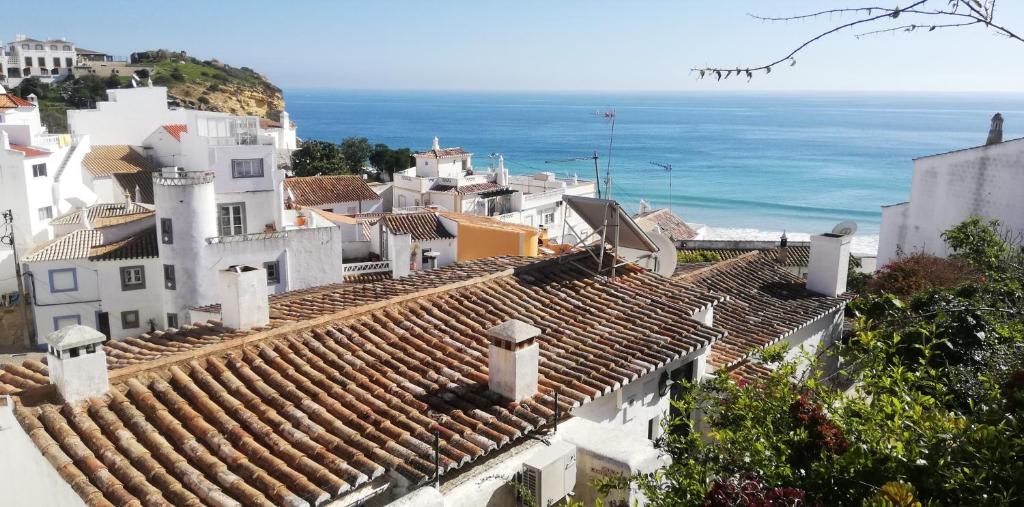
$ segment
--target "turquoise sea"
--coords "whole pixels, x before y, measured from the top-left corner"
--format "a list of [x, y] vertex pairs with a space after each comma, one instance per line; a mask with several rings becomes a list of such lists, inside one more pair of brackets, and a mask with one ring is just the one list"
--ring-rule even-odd
[[878, 234], [880, 206], [908, 199], [913, 158], [982, 144], [986, 140], [990, 117], [998, 110], [1005, 118], [1005, 139], [1024, 136], [1024, 94], [936, 94], [730, 93], [726, 92], [631, 94], [505, 93], [285, 90], [286, 105], [302, 139], [338, 140], [350, 136], [360, 136], [395, 147], [429, 148], [432, 136], [439, 136], [442, 146], [461, 146], [474, 153], [474, 167], [484, 168], [493, 161], [487, 155], [501, 152], [513, 173], [547, 171], [593, 178], [593, 161], [546, 165], [546, 160], [588, 156], [598, 150], [602, 176], [607, 162], [611, 125], [598, 112], [615, 110], [616, 121], [611, 154], [612, 197], [634, 210], [642, 197], [660, 207], [669, 203], [669, 172], [649, 163], [672, 164], [672, 208], [688, 221], [726, 228], [820, 232], [843, 220], [857, 220], [862, 234]]

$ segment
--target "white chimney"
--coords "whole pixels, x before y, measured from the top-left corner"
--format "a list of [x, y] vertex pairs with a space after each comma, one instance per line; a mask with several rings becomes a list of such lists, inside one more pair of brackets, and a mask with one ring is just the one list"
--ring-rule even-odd
[[141, 197], [141, 189], [139, 185], [136, 185], [134, 193], [134, 196], [135, 202], [142, 202]]
[[8, 133], [4, 130], [0, 130], [0, 149], [6, 150], [10, 150], [10, 142]]
[[83, 207], [79, 211], [79, 221], [83, 228], [84, 229], [91, 229], [93, 228], [88, 216], [88, 208]]
[[852, 236], [834, 233], [827, 233], [811, 236], [810, 254], [806, 286], [811, 291], [828, 296], [838, 296], [846, 291], [850, 252]]
[[255, 327], [266, 326], [269, 322], [269, 304], [267, 286], [267, 277], [265, 269], [242, 265], [236, 265], [219, 272], [222, 323], [226, 327], [238, 330], [247, 330]]
[[437, 151], [441, 150], [440, 149], [439, 142], [439, 139], [436, 135], [433, 139], [432, 146], [432, 150]]
[[507, 186], [509, 181], [509, 173], [505, 166], [504, 162], [503, 155], [499, 155], [498, 160], [498, 166], [496, 174], [496, 179], [495, 183], [502, 186]]
[[107, 338], [97, 330], [85, 326], [73, 325], [54, 332], [45, 337], [48, 347], [47, 365], [50, 382], [55, 385], [58, 391], [66, 402], [73, 402], [106, 394], [109, 389], [109, 382], [106, 357], [101, 345]]
[[536, 394], [538, 390], [539, 364], [539, 347], [535, 338], [541, 334], [541, 330], [536, 327], [519, 320], [513, 319], [487, 330], [487, 334], [491, 337], [491, 343], [489, 347], [488, 364], [489, 373], [488, 384], [491, 391], [517, 402]]
[[31, 93], [26, 97], [28, 101], [34, 105], [38, 105], [38, 100], [37, 96], [33, 93]]
[[282, 111], [280, 115], [280, 122], [283, 130], [289, 130], [291, 126], [289, 113], [286, 111]]

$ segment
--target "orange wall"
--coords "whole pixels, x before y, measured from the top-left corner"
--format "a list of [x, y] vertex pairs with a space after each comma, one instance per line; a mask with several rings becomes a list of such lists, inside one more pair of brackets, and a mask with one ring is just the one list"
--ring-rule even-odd
[[505, 230], [464, 223], [458, 223], [458, 249], [457, 258], [459, 262], [481, 258], [506, 255], [530, 256], [534, 257], [538, 256], [538, 241], [539, 231], [530, 233]]

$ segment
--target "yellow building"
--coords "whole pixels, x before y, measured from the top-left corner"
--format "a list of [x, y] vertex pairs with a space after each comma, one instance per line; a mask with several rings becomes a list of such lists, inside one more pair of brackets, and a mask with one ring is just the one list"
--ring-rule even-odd
[[508, 223], [489, 217], [453, 212], [440, 212], [441, 216], [456, 223], [458, 243], [457, 261], [461, 262], [474, 259], [507, 255], [528, 256], [537, 257], [542, 231], [535, 227]]

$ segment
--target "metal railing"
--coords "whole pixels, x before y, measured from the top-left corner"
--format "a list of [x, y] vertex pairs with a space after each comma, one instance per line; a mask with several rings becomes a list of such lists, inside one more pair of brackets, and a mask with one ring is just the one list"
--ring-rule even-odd
[[271, 232], [264, 232], [244, 234], [240, 235], [224, 236], [211, 237], [206, 239], [207, 244], [216, 244], [264, 240], [268, 239], [285, 238], [288, 236], [287, 231], [275, 231]]
[[214, 176], [214, 172], [210, 171], [185, 171], [166, 170], [159, 172], [153, 172], [153, 183], [167, 186], [182, 185], [193, 185], [213, 182]]
[[368, 262], [347, 264], [343, 264], [342, 269], [343, 275], [366, 274], [370, 273], [389, 272], [392, 270], [391, 261], [376, 261], [374, 262]]

